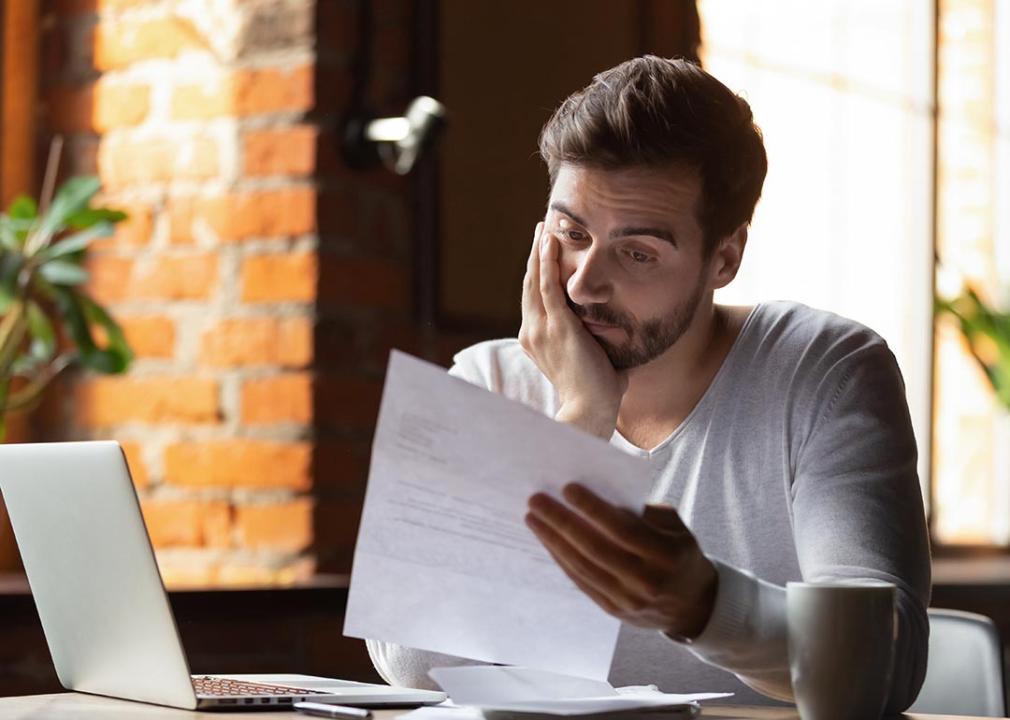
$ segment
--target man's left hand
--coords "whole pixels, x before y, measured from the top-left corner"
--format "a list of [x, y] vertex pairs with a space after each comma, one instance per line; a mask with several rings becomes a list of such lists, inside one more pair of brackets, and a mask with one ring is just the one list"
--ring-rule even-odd
[[563, 497], [572, 508], [543, 493], [537, 493], [530, 498], [526, 523], [572, 581], [605, 611], [625, 622], [639, 627], [660, 630], [676, 638], [695, 638], [704, 630], [714, 606], [718, 577], [715, 565], [701, 552], [696, 540], [675, 509], [666, 505], [647, 505], [643, 517], [608, 503], [583, 486], [569, 483], [563, 490]]

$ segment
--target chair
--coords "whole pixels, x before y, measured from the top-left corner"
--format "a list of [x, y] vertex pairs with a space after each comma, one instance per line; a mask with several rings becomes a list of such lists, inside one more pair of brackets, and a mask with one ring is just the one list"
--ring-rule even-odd
[[928, 612], [930, 625], [929, 656], [926, 676], [918, 698], [908, 711], [918, 713], [1004, 717], [1006, 709], [1001, 642], [994, 623], [987, 616], [954, 610], [930, 608]]

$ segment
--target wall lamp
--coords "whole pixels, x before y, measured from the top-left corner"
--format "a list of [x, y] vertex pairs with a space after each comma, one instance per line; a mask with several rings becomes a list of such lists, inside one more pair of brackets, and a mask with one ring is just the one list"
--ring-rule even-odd
[[419, 156], [433, 144], [446, 122], [446, 110], [444, 105], [430, 96], [422, 95], [412, 100], [403, 116], [382, 118], [352, 117], [345, 124], [343, 153], [348, 165], [356, 169], [366, 169], [381, 161], [387, 168], [400, 175], [405, 175], [413, 168]]

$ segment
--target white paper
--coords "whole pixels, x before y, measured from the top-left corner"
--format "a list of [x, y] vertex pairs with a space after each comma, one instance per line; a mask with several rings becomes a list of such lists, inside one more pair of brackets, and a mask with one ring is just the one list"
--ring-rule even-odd
[[440, 704], [438, 705], [421, 707], [406, 713], [396, 716], [396, 720], [484, 720], [481, 710], [475, 707], [465, 706], [457, 706], [449, 704]]
[[614, 689], [609, 683], [562, 675], [526, 668], [486, 666], [436, 667], [428, 673], [449, 696], [454, 705], [472, 706], [485, 710], [501, 710], [546, 713], [561, 716], [567, 716], [650, 708], [679, 709], [704, 700], [730, 697], [727, 693], [674, 694], [661, 692], [651, 687], [638, 687]]
[[528, 497], [538, 490], [558, 496], [563, 485], [577, 480], [611, 502], [640, 512], [652, 486], [648, 463], [527, 407], [448, 375], [443, 369], [395, 351], [391, 355], [374, 443], [368, 485], [355, 554], [344, 632], [347, 636], [377, 639], [481, 661], [521, 665], [602, 680], [607, 677], [620, 622], [605, 613], [571, 583], [524, 524]]
[[618, 692], [608, 682], [523, 667], [479, 666], [434, 667], [428, 674], [449, 696], [453, 703], [460, 705], [484, 705], [502, 702], [517, 702], [565, 699], [600, 696], [618, 696]]

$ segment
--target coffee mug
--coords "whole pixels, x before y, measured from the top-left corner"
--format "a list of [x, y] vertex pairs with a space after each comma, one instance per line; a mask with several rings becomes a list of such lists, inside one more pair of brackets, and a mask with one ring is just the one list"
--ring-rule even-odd
[[867, 580], [826, 583], [787, 582], [787, 616], [789, 665], [795, 701], [802, 720], [876, 720], [881, 717], [890, 690], [896, 629], [895, 612], [895, 585]]

